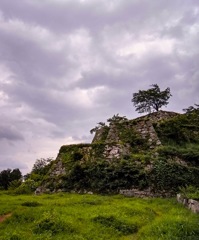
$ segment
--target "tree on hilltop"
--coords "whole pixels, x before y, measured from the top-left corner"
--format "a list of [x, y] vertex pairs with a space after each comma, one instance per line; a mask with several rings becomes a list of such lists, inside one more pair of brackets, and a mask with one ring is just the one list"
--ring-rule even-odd
[[137, 93], [133, 93], [133, 97], [131, 101], [132, 101], [136, 109], [139, 113], [149, 112], [150, 114], [153, 110], [155, 111], [159, 111], [162, 106], [166, 106], [169, 102], [168, 103], [168, 99], [172, 96], [170, 92], [170, 88], [169, 87], [164, 90], [165, 91], [160, 91], [160, 89], [158, 85], [157, 84], [153, 84], [151, 89], [145, 90], [139, 90], [139, 92]]

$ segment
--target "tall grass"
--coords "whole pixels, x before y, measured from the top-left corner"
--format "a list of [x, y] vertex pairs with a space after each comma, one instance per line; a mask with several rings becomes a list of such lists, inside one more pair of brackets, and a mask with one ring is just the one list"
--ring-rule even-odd
[[53, 239], [60, 240], [104, 240], [111, 239], [119, 240], [166, 239], [171, 240], [178, 239], [188, 239], [193, 240], [199, 239], [199, 215], [194, 214], [177, 203], [175, 199], [146, 199], [126, 198], [119, 195], [111, 196], [89, 195], [65, 194], [59, 194], [35, 196], [29, 195], [20, 195], [16, 196], [0, 194], [0, 215], [11, 213], [12, 215], [4, 221], [0, 223], [0, 240], [34, 240], [38, 239], [43, 240]]

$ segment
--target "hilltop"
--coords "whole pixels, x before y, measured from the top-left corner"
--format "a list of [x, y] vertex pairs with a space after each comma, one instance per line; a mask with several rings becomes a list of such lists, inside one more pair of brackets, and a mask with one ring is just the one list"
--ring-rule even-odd
[[180, 187], [188, 185], [199, 186], [199, 126], [198, 115], [193, 113], [179, 114], [179, 113], [164, 111], [158, 111], [138, 118], [129, 120], [124, 117], [115, 116], [109, 120], [109, 125], [103, 124], [96, 129], [92, 143], [88, 144], [63, 145], [60, 149], [56, 160], [52, 162], [49, 170], [42, 180], [41, 186], [37, 191], [52, 192], [60, 191], [75, 192], [115, 193], [122, 190], [131, 189], [141, 190], [155, 195], [173, 195]]

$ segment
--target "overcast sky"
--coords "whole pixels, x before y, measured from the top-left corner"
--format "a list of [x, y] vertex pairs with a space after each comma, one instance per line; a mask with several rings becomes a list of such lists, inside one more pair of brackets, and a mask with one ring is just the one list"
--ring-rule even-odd
[[140, 90], [147, 90], [151, 84], [157, 83], [162, 90], [169, 86], [173, 95], [166, 110], [182, 112], [182, 109], [199, 102], [199, 0], [54, 0], [0, 0], [0, 170], [11, 168], [19, 168], [24, 173], [30, 171], [36, 159], [50, 157], [55, 158], [61, 145], [73, 143], [90, 142], [93, 136], [88, 132], [99, 122], [107, 119], [118, 113], [129, 118], [134, 118], [138, 116], [131, 102], [132, 94]]

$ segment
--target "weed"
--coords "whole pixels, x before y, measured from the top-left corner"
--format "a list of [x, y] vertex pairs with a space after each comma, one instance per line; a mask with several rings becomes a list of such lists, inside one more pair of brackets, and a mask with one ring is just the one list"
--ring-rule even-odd
[[131, 224], [121, 221], [117, 219], [113, 216], [107, 216], [109, 217], [103, 216], [98, 216], [93, 219], [95, 223], [96, 222], [102, 224], [103, 226], [112, 228], [124, 235], [127, 235], [135, 233], [138, 231], [138, 226], [135, 224]]
[[[188, 209], [185, 208], [174, 199], [160, 199], [156, 198], [150, 199], [146, 199], [126, 198], [120, 195], [103, 195], [71, 194], [65, 193], [48, 195], [44, 194], [39, 196], [29, 195], [11, 196], [4, 193], [0, 193], [0, 210], [1, 214], [12, 213], [12, 216], [8, 218], [0, 224], [0, 239], [3, 240], [68, 240], [102, 240], [106, 239], [113, 240], [128, 240], [132, 239], [143, 240], [179, 240], [184, 239], [189, 240], [194, 240], [199, 239], [199, 235], [198, 231], [199, 227], [199, 215], [191, 213]], [[37, 202], [43, 205], [34, 208], [21, 205], [27, 202]]]
[[19, 235], [15, 234], [13, 234], [10, 238], [9, 240], [21, 240], [21, 237]]
[[33, 207], [41, 206], [42, 204], [38, 202], [34, 201], [28, 201], [26, 202], [25, 202], [21, 204], [22, 206]]
[[45, 212], [42, 217], [41, 220], [37, 221], [34, 226], [33, 231], [35, 234], [39, 234], [47, 232], [49, 232], [53, 235], [54, 235], [61, 232], [70, 233], [74, 232], [74, 229], [68, 224], [67, 224], [59, 219], [54, 213], [49, 212]]

